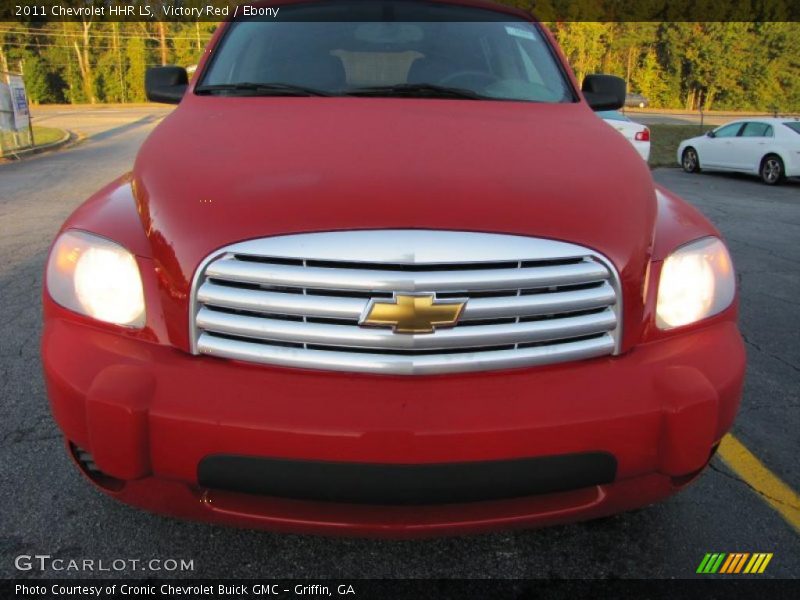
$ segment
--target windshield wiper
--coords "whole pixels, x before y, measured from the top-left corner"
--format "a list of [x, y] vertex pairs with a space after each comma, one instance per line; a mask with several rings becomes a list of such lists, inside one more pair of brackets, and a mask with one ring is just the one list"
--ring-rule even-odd
[[265, 96], [332, 96], [329, 92], [312, 88], [290, 84], [280, 83], [261, 83], [242, 82], [238, 83], [200, 86], [195, 89], [196, 94], [205, 94], [222, 93], [228, 95]]
[[473, 100], [490, 99], [496, 99], [467, 89], [424, 83], [418, 84], [402, 84], [383, 86], [374, 86], [358, 88], [344, 92], [345, 95], [352, 96], [408, 97], [469, 99]]
[[[446, 98], [478, 100], [485, 99], [496, 99], [467, 89], [424, 83], [419, 84], [403, 84], [363, 87], [345, 91], [342, 95], [350, 96]], [[228, 95], [263, 96], [332, 96], [341, 95], [322, 90], [284, 83], [265, 83], [241, 82], [237, 83], [199, 86], [195, 89], [195, 93], [203, 95], [218, 93]]]

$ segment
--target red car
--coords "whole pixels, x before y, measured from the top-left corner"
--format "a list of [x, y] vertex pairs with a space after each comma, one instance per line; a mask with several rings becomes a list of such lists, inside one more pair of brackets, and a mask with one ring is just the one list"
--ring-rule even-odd
[[733, 266], [719, 232], [696, 210], [657, 185], [632, 146], [591, 112], [621, 107], [626, 86], [614, 76], [588, 76], [580, 89], [548, 30], [523, 13], [482, 1], [271, 2], [279, 17], [238, 17], [219, 28], [190, 84], [183, 69], [168, 66], [147, 72], [149, 98], [181, 104], [149, 135], [131, 172], [99, 191], [68, 219], [52, 247], [46, 274], [42, 355], [52, 411], [78, 467], [97, 487], [126, 503], [180, 517], [274, 530], [392, 536], [435, 535], [592, 519], [656, 502], [683, 488], [702, 471], [736, 416], [746, 360], [736, 323], [737, 303]]

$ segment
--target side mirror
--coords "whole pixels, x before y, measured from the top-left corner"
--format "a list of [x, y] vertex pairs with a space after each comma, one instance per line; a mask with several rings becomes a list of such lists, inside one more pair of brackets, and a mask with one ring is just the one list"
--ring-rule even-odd
[[145, 89], [147, 98], [151, 101], [172, 104], [178, 104], [181, 100], [188, 86], [188, 77], [186, 69], [176, 66], [164, 66], [160, 67], [152, 67], [147, 69], [145, 77]]
[[707, 137], [711, 138], [715, 138], [716, 136], [715, 132], [713, 130], [709, 130], [706, 134]]
[[616, 110], [624, 107], [626, 96], [626, 82], [621, 78], [614, 76], [602, 74], [594, 74], [586, 76], [582, 84], [582, 89], [584, 96], [592, 109], [596, 111], [605, 110]]

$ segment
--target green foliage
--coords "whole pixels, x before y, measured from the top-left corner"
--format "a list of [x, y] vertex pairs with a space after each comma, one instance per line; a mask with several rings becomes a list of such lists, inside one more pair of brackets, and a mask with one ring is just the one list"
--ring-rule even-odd
[[[579, 80], [589, 73], [606, 72], [625, 78], [631, 91], [645, 94], [653, 107], [674, 108], [800, 112], [800, 22], [743, 23], [739, 22], [593, 22], [584, 20], [605, 14], [616, 0], [604, 0], [604, 5], [587, 1], [564, 5], [554, 0], [500, 0], [528, 12], [535, 4], [538, 15], [560, 19], [549, 24]], [[109, 23], [96, 21], [83, 23], [38, 23], [0, 22], [0, 70], [5, 62], [12, 71], [23, 70], [32, 102], [144, 102], [144, 74], [147, 67], [163, 64], [196, 65], [217, 23]], [[677, 6], [663, 0], [649, 0], [641, 4], [642, 12], [660, 7]], [[698, 0], [698, 10], [709, 11], [718, 5], [710, 0]], [[574, 21], [565, 20], [564, 10], [574, 10]], [[735, 10], [735, 3], [751, 0], [738, 0], [723, 10]], [[621, 3], [630, 14], [629, 3]]]
[[[217, 23], [118, 23], [89, 21], [82, 23], [38, 23], [0, 22], [0, 71], [6, 65], [10, 71], [23, 73], [33, 103], [137, 102], [145, 102], [144, 75], [147, 67], [165, 64], [196, 65], [204, 47], [217, 27]], [[161, 27], [165, 30], [162, 44]]]
[[549, 24], [579, 80], [589, 73], [602, 72], [619, 75], [627, 79], [629, 90], [646, 95], [653, 107], [713, 110], [746, 110], [792, 112], [800, 112], [800, 23], [790, 22], [748, 23], [738, 22], [605, 23], [583, 22], [557, 22]]
[[127, 88], [126, 101], [131, 102], [142, 102], [146, 100], [143, 84], [148, 60], [148, 55], [145, 41], [139, 37], [128, 40], [126, 50], [126, 66], [125, 79], [127, 83]]
[[42, 59], [39, 56], [33, 55], [23, 61], [26, 77], [26, 88], [31, 102], [36, 103], [48, 103], [57, 101], [57, 94], [51, 81], [51, 74], [48, 68]]

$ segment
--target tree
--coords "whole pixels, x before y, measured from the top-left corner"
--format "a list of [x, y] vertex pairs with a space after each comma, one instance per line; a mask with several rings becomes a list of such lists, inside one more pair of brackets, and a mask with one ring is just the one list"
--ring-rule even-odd
[[555, 24], [554, 33], [570, 63], [578, 80], [582, 81], [586, 75], [599, 71], [604, 57], [606, 48], [605, 39], [611, 24], [607, 23], [587, 22], [563, 22]]
[[55, 102], [57, 98], [50, 80], [53, 75], [40, 57], [33, 54], [24, 60], [24, 76], [28, 97], [33, 104]]
[[81, 33], [72, 37], [72, 41], [83, 88], [83, 95], [92, 104], [96, 103], [95, 81], [94, 77], [92, 61], [92, 40], [90, 34], [93, 23], [91, 19], [87, 20], [83, 19], [80, 23], [64, 23], [65, 31], [69, 29], [73, 31], [77, 30]]
[[127, 100], [130, 102], [142, 102], [146, 100], [144, 89], [144, 82], [147, 60], [147, 52], [144, 40], [137, 37], [129, 40], [126, 51], [127, 69], [125, 80], [126, 80], [128, 93]]
[[[678, 108], [754, 109], [763, 111], [800, 112], [800, 23], [774, 21], [780, 16], [768, 12], [769, 5], [751, 0], [736, 0], [724, 5], [713, 0], [696, 0], [699, 14], [719, 14], [720, 22], [593, 22], [587, 19], [607, 17], [609, 8], [622, 6], [630, 18], [632, 10], [648, 10], [647, 2], [630, 7], [621, 0], [563, 3], [552, 0], [500, 0], [541, 17], [572, 19], [549, 23], [579, 80], [593, 72], [606, 72], [624, 77], [630, 90], [644, 94], [655, 107]], [[148, 66], [172, 63], [187, 66], [197, 63], [216, 23], [202, 22], [83, 22], [0, 22], [0, 69], [17, 69], [22, 60], [33, 102], [138, 102], [144, 100], [144, 73]], [[730, 17], [738, 10], [743, 15], [742, 2], [752, 2], [764, 11], [762, 22], [739, 23]], [[681, 8], [664, 0], [664, 15]], [[185, 5], [203, 5], [205, 0], [183, 0]]]

